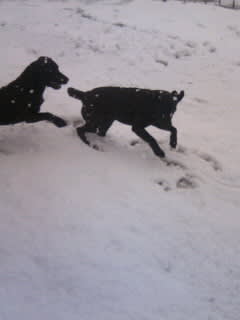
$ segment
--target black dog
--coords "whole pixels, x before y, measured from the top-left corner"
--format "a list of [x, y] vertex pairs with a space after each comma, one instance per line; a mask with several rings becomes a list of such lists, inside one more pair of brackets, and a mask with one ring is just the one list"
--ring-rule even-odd
[[155, 154], [160, 157], [165, 157], [164, 151], [159, 146], [155, 139], [144, 129], [151, 125], [164, 130], [170, 131], [170, 146], [175, 148], [177, 144], [177, 129], [172, 126], [172, 117], [175, 111], [178, 103], [184, 96], [184, 91], [177, 93], [176, 91], [170, 92], [159, 90], [153, 90], [133, 88], [111, 87], [100, 87], [89, 91], [83, 92], [72, 88], [68, 88], [68, 94], [73, 97], [82, 101], [83, 106], [82, 111], [82, 115], [86, 122], [84, 126], [77, 128], [77, 132], [82, 141], [89, 145], [85, 135], [86, 132], [94, 132], [103, 137], [115, 120], [132, 126], [132, 130], [142, 139], [149, 144]]
[[62, 85], [67, 83], [68, 79], [66, 76], [59, 72], [58, 65], [51, 59], [47, 57], [41, 57], [29, 65], [18, 78], [6, 86], [1, 88], [0, 89], [0, 125], [6, 125], [15, 124], [21, 122], [26, 122], [31, 123], [46, 120], [52, 123], [58, 127], [66, 126], [66, 122], [62, 119], [48, 112], [40, 112], [40, 107], [44, 101], [43, 94], [46, 87], [51, 87], [55, 89], [60, 89]]

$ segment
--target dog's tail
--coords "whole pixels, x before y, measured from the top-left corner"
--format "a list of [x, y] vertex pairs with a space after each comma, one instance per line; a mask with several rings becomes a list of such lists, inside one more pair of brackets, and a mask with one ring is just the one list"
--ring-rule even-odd
[[84, 99], [85, 93], [85, 92], [75, 89], [71, 87], [70, 88], [69, 86], [68, 91], [69, 96], [70, 96], [77, 99], [82, 100]]

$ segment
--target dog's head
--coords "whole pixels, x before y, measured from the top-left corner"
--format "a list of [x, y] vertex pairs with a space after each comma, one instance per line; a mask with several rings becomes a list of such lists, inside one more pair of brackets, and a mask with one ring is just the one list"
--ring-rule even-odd
[[171, 119], [176, 110], [177, 104], [183, 99], [184, 95], [184, 91], [183, 90], [178, 93], [177, 91], [168, 92], [164, 92], [164, 93], [159, 95], [159, 98], [161, 102], [161, 106], [163, 109], [163, 113], [166, 114], [168, 114]]
[[50, 87], [54, 89], [60, 89], [62, 85], [67, 84], [68, 80], [69, 80], [64, 74], [59, 71], [59, 68], [55, 61], [48, 57], [40, 57], [39, 59], [35, 61], [29, 66], [28, 70], [29, 70], [35, 74], [42, 83], [44, 85]]
[[177, 91], [173, 91], [171, 92], [171, 96], [173, 103], [171, 107], [172, 111], [171, 109], [172, 116], [176, 110], [177, 104], [183, 99], [184, 95], [185, 94], [183, 90], [182, 91], [181, 90], [178, 94]]

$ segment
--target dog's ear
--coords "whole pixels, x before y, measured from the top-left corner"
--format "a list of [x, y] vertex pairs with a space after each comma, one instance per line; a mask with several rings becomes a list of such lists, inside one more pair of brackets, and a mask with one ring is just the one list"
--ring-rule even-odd
[[42, 57], [39, 57], [38, 61], [40, 64], [41, 65], [45, 65], [49, 63], [50, 62], [50, 58], [49, 58], [45, 56], [40, 56]]
[[180, 92], [178, 95], [177, 91], [172, 91], [171, 94], [173, 98], [173, 100], [177, 101], [177, 102], [181, 101], [184, 96], [184, 91], [183, 90], [181, 91]]
[[183, 98], [185, 94], [183, 90], [179, 92], [181, 93], [178, 94], [178, 101], [181, 101]]

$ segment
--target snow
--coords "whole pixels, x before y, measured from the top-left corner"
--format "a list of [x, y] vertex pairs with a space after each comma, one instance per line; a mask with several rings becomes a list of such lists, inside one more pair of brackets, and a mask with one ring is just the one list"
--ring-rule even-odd
[[[48, 123], [22, 124], [0, 127], [0, 181], [0, 320], [26, 319], [81, 320], [137, 320], [141, 319], [152, 320], [239, 320], [240, 272], [239, 223], [240, 158], [239, 133], [240, 12], [223, 8], [210, 4], [135, 0], [131, 1], [49, 0], [1, 0], [0, 5], [1, 70], [0, 87], [16, 78], [29, 63], [41, 56], [49, 56], [59, 64], [60, 70], [70, 78], [69, 84], [58, 91], [50, 88], [45, 92], [43, 111], [47, 110], [65, 118], [70, 124], [65, 128], [59, 129]], [[179, 144], [176, 151], [169, 148], [169, 134], [153, 128], [148, 129], [158, 140], [167, 156], [166, 162], [155, 157], [149, 147], [135, 136], [130, 127], [115, 123], [105, 138], [89, 135], [89, 139], [99, 146], [100, 152], [88, 147], [79, 140], [74, 127], [80, 119], [80, 102], [68, 96], [66, 90], [68, 85], [84, 90], [105, 85], [118, 85], [167, 90], [185, 90], [186, 95], [179, 105], [173, 121], [179, 131]]]

